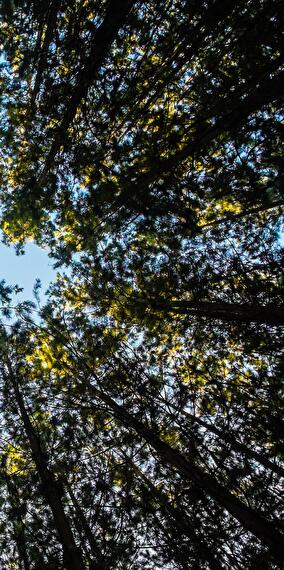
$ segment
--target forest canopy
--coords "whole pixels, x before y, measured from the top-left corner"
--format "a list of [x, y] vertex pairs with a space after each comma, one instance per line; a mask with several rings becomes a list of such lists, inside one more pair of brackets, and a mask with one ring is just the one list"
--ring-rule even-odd
[[33, 300], [12, 305], [18, 286], [0, 281], [0, 423], [0, 566], [5, 570], [277, 570], [284, 566], [283, 491], [283, 330], [284, 326], [282, 225], [283, 221], [283, 84], [283, 3], [278, 0], [4, 0], [0, 8], [0, 152], [0, 223], [4, 242], [22, 255], [29, 240], [47, 249], [60, 272], [42, 305], [37, 281]]

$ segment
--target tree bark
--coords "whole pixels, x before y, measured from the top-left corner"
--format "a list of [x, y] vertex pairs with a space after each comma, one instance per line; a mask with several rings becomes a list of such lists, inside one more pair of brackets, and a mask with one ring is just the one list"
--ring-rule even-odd
[[284, 478], [284, 470], [281, 466], [274, 463], [269, 458], [262, 454], [251, 449], [244, 444], [240, 442], [232, 435], [226, 431], [218, 428], [212, 424], [209, 424], [205, 421], [198, 417], [194, 416], [188, 412], [183, 410], [179, 410], [170, 404], [170, 406], [174, 408], [185, 416], [189, 418], [191, 422], [196, 423], [203, 427], [208, 431], [215, 434], [221, 439], [229, 444], [233, 450], [242, 452], [247, 458], [260, 464], [267, 469], [268, 469], [280, 476]]
[[70, 484], [65, 481], [65, 485], [68, 493], [70, 497], [76, 514], [80, 525], [89, 543], [92, 553], [97, 564], [96, 565], [97, 570], [106, 570], [106, 567], [104, 563], [102, 555], [96, 543], [95, 538], [86, 518], [84, 513], [74, 493]]
[[[180, 301], [164, 301], [153, 303], [153, 307], [168, 313], [172, 313], [186, 315], [198, 316], [226, 321], [245, 322], [249, 323], [254, 322], [261, 324], [284, 326], [284, 307], [279, 307], [272, 305], [261, 306], [245, 304], [230, 303], [219, 301], [192, 301], [182, 300]], [[141, 300], [147, 306], [147, 300]], [[151, 300], [149, 303], [151, 309]]]
[[39, 46], [39, 50], [38, 63], [34, 85], [31, 95], [30, 105], [33, 109], [40, 87], [45, 67], [46, 59], [49, 47], [52, 41], [54, 32], [56, 28], [57, 17], [61, 2], [60, 0], [53, 0], [50, 4], [47, 14], [46, 29], [43, 42], [42, 47]]
[[51, 509], [55, 526], [59, 536], [63, 551], [63, 559], [64, 565], [67, 570], [84, 570], [85, 566], [80, 552], [76, 545], [72, 530], [63, 506], [61, 497], [62, 493], [59, 483], [55, 479], [52, 473], [48, 467], [46, 455], [43, 451], [38, 437], [29, 418], [22, 395], [19, 388], [18, 383], [10, 366], [7, 364], [9, 372], [9, 380], [13, 389], [28, 440], [31, 448], [32, 454], [41, 482], [45, 498]]
[[138, 436], [144, 439], [158, 454], [161, 460], [164, 464], [177, 470], [181, 476], [199, 486], [203, 491], [231, 514], [245, 529], [253, 534], [269, 548], [271, 553], [277, 560], [284, 561], [283, 540], [284, 536], [277, 531], [273, 522], [269, 521], [240, 501], [236, 496], [231, 493], [211, 475], [205, 472], [191, 460], [187, 459], [178, 451], [159, 438], [158, 434], [144, 425], [141, 421], [127, 411], [126, 408], [118, 404], [109, 395], [89, 383], [78, 385], [79, 390], [87, 389], [91, 395], [99, 399], [105, 403], [126, 428], [134, 430]]
[[[136, 182], [131, 182], [130, 187], [127, 180], [123, 181], [124, 187], [115, 203], [117, 205], [128, 205], [134, 209], [139, 209], [141, 200], [145, 201], [145, 192], [150, 184], [156, 180], [168, 175], [178, 166], [213, 142], [218, 136], [229, 133], [230, 129], [234, 129], [252, 113], [258, 111], [265, 105], [274, 101], [282, 101], [284, 97], [282, 88], [284, 79], [284, 72], [280, 71], [277, 76], [270, 78], [268, 69], [265, 76], [261, 78], [257, 87], [255, 87], [256, 78], [250, 81], [250, 85], [246, 86], [249, 92], [246, 95], [242, 86], [241, 91], [234, 94], [230, 100], [220, 103], [211, 110], [210, 116], [206, 117], [202, 116], [195, 119], [195, 130], [189, 134], [190, 142], [170, 157], [161, 160], [157, 160], [154, 168], [143, 174], [138, 177]], [[218, 117], [213, 125], [211, 121], [212, 117]]]
[[11, 477], [3, 470], [6, 484], [8, 491], [9, 498], [12, 510], [14, 515], [13, 520], [15, 540], [19, 556], [20, 565], [26, 570], [31, 570], [31, 568], [25, 542], [24, 531], [24, 524], [21, 515], [19, 511], [20, 506], [19, 501], [17, 490], [13, 482]]
[[55, 132], [54, 138], [39, 179], [37, 184], [42, 184], [61, 146], [65, 146], [67, 131], [71, 124], [75, 116], [81, 102], [87, 95], [89, 88], [95, 79], [102, 63], [107, 56], [110, 46], [116, 37], [119, 30], [125, 22], [125, 18], [130, 11], [136, 0], [110, 0], [106, 12], [104, 20], [94, 33], [91, 52], [85, 67], [78, 73], [75, 86], [72, 94], [64, 112], [62, 120]]
[[153, 497], [159, 505], [166, 519], [171, 518], [175, 525], [174, 533], [172, 531], [172, 539], [174, 546], [177, 539], [180, 535], [186, 536], [195, 546], [201, 559], [209, 564], [209, 568], [213, 570], [222, 570], [223, 566], [217, 559], [207, 545], [197, 534], [193, 524], [191, 524], [190, 520], [181, 509], [175, 507], [170, 503], [166, 494], [158, 489], [148, 477], [143, 473], [139, 467], [137, 467], [129, 457], [123, 454], [126, 458], [127, 462], [131, 464], [132, 469], [137, 472], [138, 475], [149, 489]]

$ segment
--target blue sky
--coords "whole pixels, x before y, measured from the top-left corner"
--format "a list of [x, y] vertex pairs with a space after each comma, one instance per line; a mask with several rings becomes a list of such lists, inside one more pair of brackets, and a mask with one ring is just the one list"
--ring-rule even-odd
[[48, 287], [50, 282], [55, 280], [57, 271], [52, 268], [52, 260], [48, 257], [48, 253], [43, 249], [33, 244], [27, 244], [25, 247], [25, 254], [17, 256], [13, 247], [9, 247], [1, 243], [0, 246], [0, 280], [5, 279], [7, 285], [18, 285], [25, 290], [17, 296], [19, 301], [32, 300], [33, 295], [32, 291], [36, 278], [40, 278], [42, 285], [40, 296], [44, 302], [43, 294]]

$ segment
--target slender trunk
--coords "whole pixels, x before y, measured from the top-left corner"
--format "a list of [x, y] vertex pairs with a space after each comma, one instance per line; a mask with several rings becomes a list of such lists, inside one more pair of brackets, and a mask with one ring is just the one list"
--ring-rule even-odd
[[199, 226], [197, 226], [197, 229], [201, 230], [221, 225], [227, 222], [233, 222], [258, 213], [266, 212], [275, 208], [279, 208], [284, 206], [284, 199], [280, 199], [276, 201], [268, 204], [264, 204], [250, 208], [236, 214], [228, 214], [228, 215]]
[[[195, 546], [199, 556], [203, 561], [209, 564], [210, 569], [215, 570], [222, 570], [223, 566], [216, 558], [208, 546], [198, 535], [194, 526], [182, 510], [172, 505], [169, 500], [166, 494], [158, 489], [153, 483], [128, 457], [124, 454], [125, 459], [130, 463], [133, 470], [136, 471], [139, 477], [143, 481], [150, 491], [152, 496], [157, 502], [166, 519], [172, 519], [175, 526], [174, 531], [172, 531], [172, 540], [174, 546], [177, 539], [181, 535], [186, 536]], [[179, 552], [176, 559], [180, 560]]]
[[72, 530], [64, 509], [61, 496], [62, 496], [61, 488], [48, 467], [47, 458], [41, 447], [40, 441], [32, 425], [21, 393], [16, 379], [9, 365], [9, 379], [13, 389], [25, 430], [31, 449], [34, 462], [39, 475], [46, 500], [52, 511], [54, 523], [58, 533], [63, 550], [63, 557], [64, 565], [67, 570], [84, 570], [85, 567], [79, 550], [76, 545]]
[[79, 504], [70, 484], [65, 481], [65, 486], [71, 499], [77, 518], [86, 538], [87, 538], [92, 553], [97, 564], [96, 565], [97, 570], [105, 570], [106, 568], [102, 555], [98, 547], [96, 542], [92, 531], [85, 516], [84, 512]]
[[[153, 303], [153, 307], [168, 313], [206, 317], [206, 318], [237, 322], [255, 322], [260, 324], [284, 326], [284, 307], [278, 307], [274, 305], [261, 306], [232, 303], [217, 301], [192, 301], [182, 300], [180, 301], [174, 301], [164, 302], [164, 301]], [[148, 300], [140, 300], [146, 305]], [[151, 308], [151, 300], [150, 305]]]
[[265, 105], [275, 100], [279, 101], [283, 100], [283, 93], [282, 89], [283, 85], [284, 73], [282, 70], [276, 77], [271, 78], [266, 76], [259, 83], [256, 89], [252, 82], [250, 91], [246, 97], [241, 100], [239, 93], [225, 104], [220, 116], [214, 125], [202, 124], [196, 132], [196, 138], [173, 156], [163, 161], [160, 174], [165, 171], [168, 172], [179, 163], [203, 148], [210, 142], [222, 133], [227, 132], [249, 116], [252, 113], [258, 111]]
[[52, 41], [54, 32], [56, 28], [56, 23], [57, 19], [58, 11], [60, 7], [60, 0], [53, 0], [50, 4], [47, 15], [47, 26], [44, 37], [43, 44], [41, 48], [39, 46], [39, 53], [37, 70], [33, 89], [31, 95], [31, 99], [30, 103], [32, 109], [36, 100], [40, 87], [45, 67], [49, 46]]
[[20, 509], [19, 498], [16, 486], [14, 484], [11, 477], [4, 471], [4, 475], [6, 484], [8, 491], [9, 499], [11, 506], [13, 514], [13, 521], [15, 540], [17, 547], [19, 557], [20, 565], [26, 570], [30, 570], [31, 568], [25, 542], [24, 529], [24, 524], [19, 509]]
[[222, 430], [211, 424], [209, 424], [205, 421], [198, 417], [194, 416], [188, 412], [180, 410], [171, 404], [169, 405], [190, 419], [190, 421], [197, 423], [208, 431], [217, 435], [221, 439], [229, 444], [233, 450], [242, 452], [247, 458], [257, 462], [267, 469], [268, 469], [282, 477], [284, 477], [284, 468], [276, 464], [267, 457], [261, 453], [255, 451], [251, 449], [244, 444], [238, 441], [235, 436], [224, 430]]
[[[217, 427], [213, 424], [209, 424], [198, 416], [196, 416], [185, 410], [181, 409], [173, 404], [168, 402], [162, 398], [159, 398], [160, 401], [175, 412], [181, 414], [187, 418], [193, 423], [197, 423], [208, 431], [215, 434], [222, 440], [228, 443], [232, 449], [238, 452], [242, 452], [248, 459], [255, 461], [278, 475], [284, 478], [284, 467], [273, 462], [273, 458], [270, 458], [261, 452], [255, 451], [245, 444], [238, 441], [235, 435], [228, 432]], [[118, 364], [127, 370], [125, 364], [118, 359]], [[283, 432], [283, 426], [279, 426], [279, 433]], [[136, 383], [137, 378], [132, 378]], [[143, 396], [144, 392], [140, 394]]]
[[106, 12], [105, 18], [101, 25], [95, 31], [93, 37], [91, 52], [85, 67], [79, 72], [77, 78], [73, 93], [67, 105], [61, 122], [55, 133], [54, 139], [46, 159], [44, 167], [39, 179], [39, 184], [42, 184], [61, 146], [65, 145], [67, 131], [71, 124], [82, 101], [86, 96], [91, 85], [97, 76], [98, 71], [104, 60], [107, 57], [110, 46], [116, 37], [119, 30], [123, 25], [127, 16], [134, 4], [136, 0], [110, 0]]
[[[145, 199], [144, 194], [150, 183], [173, 172], [176, 167], [209, 145], [221, 135], [229, 132], [237, 127], [241, 121], [245, 120], [251, 113], [258, 111], [265, 105], [276, 100], [280, 102], [283, 98], [282, 84], [283, 86], [284, 72], [279, 72], [277, 76], [272, 78], [269, 77], [269, 70], [267, 70], [265, 77], [262, 77], [257, 88], [255, 86], [255, 78], [251, 81], [248, 87], [249, 93], [242, 99], [243, 92], [234, 94], [230, 100], [226, 102], [218, 104], [218, 107], [214, 108], [207, 121], [202, 117], [197, 117], [195, 121], [195, 131], [189, 136], [190, 142], [170, 157], [161, 160], [157, 160], [154, 168], [137, 178], [137, 182], [131, 184], [131, 193], [129, 184], [127, 180], [123, 180], [125, 188], [121, 193], [115, 204], [121, 206], [128, 206], [134, 210], [141, 209], [140, 201], [144, 204]], [[214, 125], [211, 123], [211, 116], [218, 117]]]
[[177, 470], [181, 476], [193, 482], [198, 486], [221, 506], [227, 510], [245, 529], [253, 534], [269, 548], [273, 556], [279, 560], [284, 561], [283, 540], [283, 536], [275, 528], [273, 522], [267, 520], [261, 515], [257, 513], [240, 501], [236, 496], [231, 493], [211, 475], [205, 472], [191, 460], [186, 458], [178, 451], [159, 438], [158, 434], [144, 425], [141, 421], [127, 411], [126, 408], [116, 403], [110, 396], [88, 383], [87, 385], [83, 384], [77, 386], [80, 390], [87, 388], [92, 395], [105, 403], [122, 423], [127, 428], [133, 429], [139, 437], [143, 438], [158, 454], [164, 464]]

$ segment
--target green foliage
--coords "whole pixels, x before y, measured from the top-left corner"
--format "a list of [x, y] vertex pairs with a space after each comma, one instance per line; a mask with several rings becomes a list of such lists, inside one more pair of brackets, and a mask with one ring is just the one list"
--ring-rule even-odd
[[276, 0], [191, 1], [67, 0], [24, 2], [6, 0], [0, 8], [1, 64], [0, 188], [3, 241], [23, 253], [26, 241], [33, 240], [49, 249], [58, 267], [69, 268], [51, 286], [46, 306], [40, 306], [40, 281], [34, 283], [34, 302], [13, 303], [13, 295], [21, 290], [0, 281], [1, 312], [0, 369], [2, 445], [0, 471], [0, 564], [2, 568], [90, 570], [190, 570], [260, 568], [267, 570], [281, 568], [283, 553], [279, 544], [283, 537], [281, 483], [283, 463], [283, 252], [279, 242], [283, 209], [283, 146], [281, 4]]

